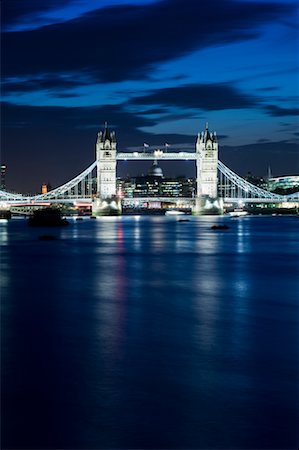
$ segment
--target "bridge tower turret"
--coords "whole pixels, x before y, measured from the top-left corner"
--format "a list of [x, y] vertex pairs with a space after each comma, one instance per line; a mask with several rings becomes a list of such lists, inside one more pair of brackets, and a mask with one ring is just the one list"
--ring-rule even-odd
[[97, 215], [114, 215], [120, 213], [120, 203], [116, 197], [116, 149], [117, 143], [114, 131], [109, 131], [107, 123], [106, 121], [105, 124], [104, 131], [100, 131], [97, 136], [96, 147], [97, 175], [97, 196], [93, 203], [93, 213]]
[[216, 213], [219, 209], [219, 205], [217, 187], [218, 147], [218, 141], [216, 136], [216, 132], [213, 133], [209, 131], [208, 123], [206, 123], [205, 131], [199, 132], [196, 143], [197, 163], [197, 199], [196, 212], [202, 213], [215, 211]]

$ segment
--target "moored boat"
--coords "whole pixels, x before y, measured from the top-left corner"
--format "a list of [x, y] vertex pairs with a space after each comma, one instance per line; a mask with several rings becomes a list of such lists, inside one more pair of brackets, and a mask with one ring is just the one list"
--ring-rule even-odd
[[241, 208], [236, 208], [232, 211], [228, 212], [228, 216], [229, 215], [232, 217], [241, 217], [249, 214], [248, 213], [248, 212], [244, 210]]
[[185, 213], [179, 210], [175, 210], [175, 209], [173, 210], [167, 210], [165, 213], [165, 215], [170, 216], [185, 215]]

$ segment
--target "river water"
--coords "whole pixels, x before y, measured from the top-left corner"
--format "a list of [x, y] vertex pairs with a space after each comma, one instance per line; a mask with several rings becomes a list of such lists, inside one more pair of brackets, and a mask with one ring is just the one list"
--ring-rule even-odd
[[[127, 217], [77, 221], [71, 218], [69, 227], [54, 229], [29, 228], [23, 218], [0, 222], [1, 243], [2, 363], [2, 448], [37, 449], [297, 449], [298, 375], [298, 287], [299, 217], [246, 217], [235, 219], [224, 217], [189, 217], [189, 222], [179, 222], [176, 217], [153, 216]], [[229, 230], [213, 231], [210, 226], [216, 223], [228, 223]], [[50, 233], [58, 239], [51, 241], [38, 240], [40, 235]]]

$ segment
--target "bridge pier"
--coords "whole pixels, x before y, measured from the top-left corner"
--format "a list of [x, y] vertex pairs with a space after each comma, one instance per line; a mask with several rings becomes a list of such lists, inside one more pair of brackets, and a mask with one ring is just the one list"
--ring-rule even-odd
[[192, 213], [195, 215], [222, 215], [223, 213], [223, 200], [220, 198], [213, 198], [209, 196], [205, 195], [204, 195], [197, 197], [195, 200], [195, 204], [193, 208]]
[[121, 202], [121, 200], [115, 196], [113, 197], [103, 199], [99, 198], [94, 198], [92, 201], [92, 215], [97, 216], [114, 216], [121, 215], [122, 211]]

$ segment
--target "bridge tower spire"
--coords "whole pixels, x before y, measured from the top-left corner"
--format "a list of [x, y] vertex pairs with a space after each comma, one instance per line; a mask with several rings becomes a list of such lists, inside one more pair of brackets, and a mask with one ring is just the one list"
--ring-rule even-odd
[[120, 213], [119, 204], [116, 197], [116, 160], [117, 144], [114, 130], [109, 132], [108, 123], [104, 122], [104, 130], [99, 132], [97, 137], [96, 146], [97, 177], [97, 195], [93, 205], [93, 212], [97, 215], [115, 215]]
[[208, 123], [206, 121], [205, 130], [198, 134], [198, 137], [196, 142], [197, 164], [197, 206], [196, 208], [197, 212], [201, 212], [206, 207], [203, 205], [209, 205], [219, 210], [219, 205], [217, 187], [217, 176], [218, 154], [218, 141], [215, 133], [210, 132]]

